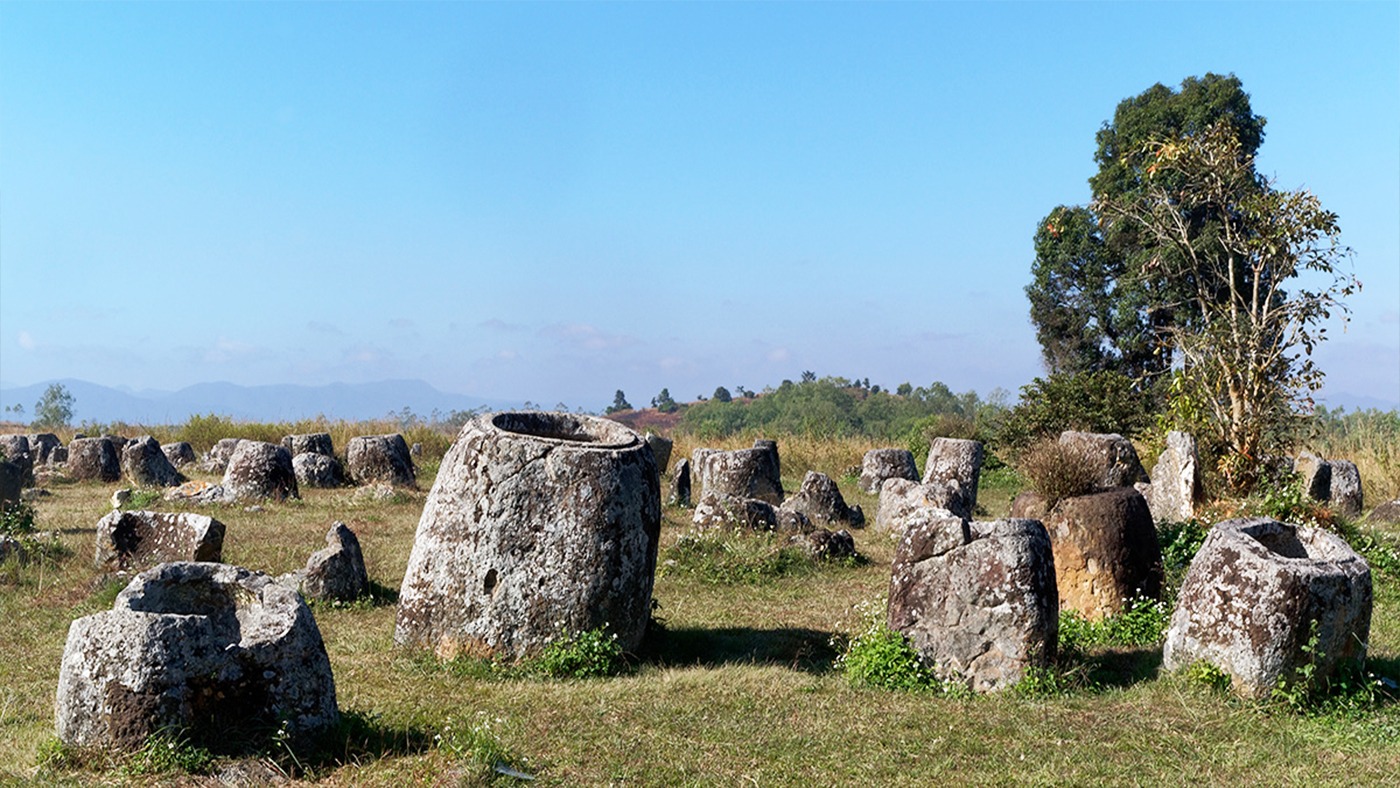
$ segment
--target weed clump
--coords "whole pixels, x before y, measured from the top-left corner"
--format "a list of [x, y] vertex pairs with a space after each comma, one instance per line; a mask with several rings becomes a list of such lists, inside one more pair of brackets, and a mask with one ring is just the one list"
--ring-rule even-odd
[[1052, 439], [1046, 439], [1031, 446], [1020, 457], [1017, 470], [1028, 482], [1033, 490], [1043, 498], [1047, 508], [1053, 508], [1060, 500], [1092, 492], [1097, 488], [1100, 474], [1092, 457], [1079, 447]]
[[[658, 568], [660, 574], [686, 574], [712, 585], [758, 584], [781, 578], [808, 575], [816, 571], [817, 563], [802, 547], [787, 544], [776, 535], [735, 531], [700, 531], [682, 535], [671, 545], [662, 550]], [[850, 559], [838, 559], [835, 563], [855, 563]]]

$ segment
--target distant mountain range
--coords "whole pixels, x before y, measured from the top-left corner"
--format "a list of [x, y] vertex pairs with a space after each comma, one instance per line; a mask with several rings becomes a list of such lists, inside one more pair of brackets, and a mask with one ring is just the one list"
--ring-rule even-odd
[[[261, 421], [290, 421], [323, 415], [331, 419], [357, 420], [379, 418], [406, 408], [424, 419], [435, 410], [445, 413], [476, 408], [499, 409], [517, 407], [520, 403], [441, 392], [422, 380], [400, 380], [358, 384], [241, 386], [230, 383], [200, 383], [173, 392], [124, 390], [74, 379], [65, 379], [0, 390], [0, 420], [29, 421], [36, 403], [50, 384], [58, 382], [73, 396], [74, 424], [89, 422], [159, 425], [184, 423], [191, 415], [213, 414], [238, 420]], [[24, 412], [17, 416], [6, 410], [17, 403], [23, 406]]]

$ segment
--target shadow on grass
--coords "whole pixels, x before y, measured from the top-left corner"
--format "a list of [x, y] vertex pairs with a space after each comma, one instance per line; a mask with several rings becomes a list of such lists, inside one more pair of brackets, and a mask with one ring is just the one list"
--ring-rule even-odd
[[1107, 649], [1077, 656], [1074, 661], [1083, 666], [1088, 680], [1093, 686], [1105, 689], [1124, 688], [1156, 679], [1162, 665], [1162, 651], [1160, 647], [1135, 649]]
[[811, 673], [824, 673], [832, 670], [837, 653], [831, 644], [831, 633], [805, 628], [791, 628], [761, 629], [748, 627], [655, 629], [649, 633], [639, 655], [643, 663], [661, 666], [692, 666], [715, 667], [732, 664], [776, 664]]

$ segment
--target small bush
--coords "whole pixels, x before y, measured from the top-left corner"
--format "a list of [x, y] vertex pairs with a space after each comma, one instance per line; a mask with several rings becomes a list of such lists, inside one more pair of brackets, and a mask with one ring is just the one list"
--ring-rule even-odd
[[1093, 458], [1076, 446], [1062, 443], [1056, 439], [1047, 439], [1035, 444], [1021, 454], [1017, 469], [1035, 491], [1044, 498], [1047, 507], [1052, 507], [1062, 499], [1092, 492], [1098, 487], [1099, 473]]
[[606, 632], [605, 627], [589, 630], [551, 643], [530, 664], [534, 671], [551, 678], [597, 678], [615, 675], [624, 671], [627, 666], [623, 650], [615, 634]]
[[858, 634], [833, 638], [832, 645], [841, 652], [835, 664], [853, 686], [901, 691], [958, 694], [967, 691], [963, 685], [942, 680], [930, 666], [926, 665], [904, 635], [889, 628], [884, 619], [885, 604], [868, 602], [856, 607], [861, 625]]
[[1204, 660], [1199, 660], [1190, 664], [1183, 670], [1183, 674], [1187, 681], [1193, 684], [1201, 686], [1216, 692], [1227, 692], [1230, 688], [1232, 681], [1231, 677], [1217, 666]]
[[1061, 652], [1080, 653], [1096, 648], [1133, 648], [1154, 646], [1162, 642], [1170, 620], [1171, 608], [1161, 601], [1139, 597], [1128, 601], [1121, 613], [1098, 620], [1088, 620], [1074, 610], [1061, 610], [1059, 625], [1059, 643]]

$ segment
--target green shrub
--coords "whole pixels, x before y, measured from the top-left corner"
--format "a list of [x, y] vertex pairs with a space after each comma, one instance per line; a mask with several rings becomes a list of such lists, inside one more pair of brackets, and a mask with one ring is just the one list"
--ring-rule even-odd
[[811, 574], [818, 566], [804, 549], [779, 542], [777, 536], [770, 534], [715, 530], [695, 532], [683, 535], [661, 552], [658, 568], [660, 574], [688, 574], [707, 583], [721, 585], [763, 583], [773, 579]]
[[529, 664], [533, 671], [551, 678], [595, 678], [616, 675], [624, 671], [627, 666], [624, 652], [615, 635], [607, 632], [605, 628], [595, 628], [551, 643]]
[[1069, 654], [1080, 653], [1096, 648], [1133, 648], [1154, 646], [1162, 642], [1170, 621], [1171, 609], [1165, 602], [1139, 597], [1128, 601], [1121, 613], [1090, 621], [1074, 610], [1061, 610], [1059, 624], [1059, 645], [1061, 652]]
[[1188, 682], [1197, 685], [1202, 686], [1215, 692], [1227, 692], [1230, 688], [1232, 681], [1231, 677], [1217, 666], [1204, 660], [1199, 660], [1192, 663], [1183, 669], [1183, 675]]
[[0, 503], [0, 535], [4, 535], [19, 538], [31, 536], [35, 531], [36, 514], [34, 508], [26, 502], [6, 502]]
[[837, 667], [843, 671], [853, 685], [903, 691], [943, 691], [944, 684], [931, 669], [924, 665], [918, 654], [903, 635], [890, 629], [882, 622], [878, 622], [851, 638], [844, 653], [838, 658]]
[[1105, 370], [1090, 372], [1053, 374], [1044, 379], [1038, 378], [1021, 389], [1019, 403], [1001, 420], [995, 441], [997, 448], [1012, 457], [1041, 440], [1070, 429], [1090, 432], [1113, 433], [1134, 437], [1151, 427], [1161, 399], [1156, 387], [1144, 385], [1121, 373]]
[[121, 769], [124, 774], [133, 776], [152, 775], [178, 771], [193, 774], [202, 774], [210, 772], [214, 759], [209, 750], [190, 743], [186, 737], [177, 732], [160, 732], [149, 737], [141, 748], [128, 755]]

